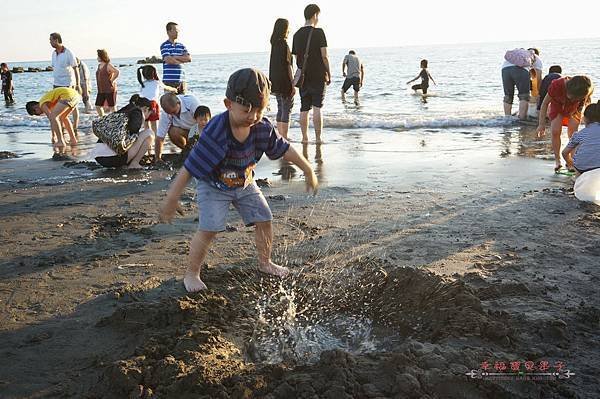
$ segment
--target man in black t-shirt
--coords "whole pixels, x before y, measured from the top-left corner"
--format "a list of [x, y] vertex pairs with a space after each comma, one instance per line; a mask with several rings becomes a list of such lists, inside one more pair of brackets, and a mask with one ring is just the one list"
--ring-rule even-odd
[[12, 80], [12, 74], [8, 67], [7, 63], [0, 63], [0, 71], [2, 82], [2, 92], [4, 96], [6, 104], [9, 105], [14, 104], [13, 94], [14, 88]]
[[325, 94], [325, 87], [331, 83], [331, 76], [327, 50], [327, 42], [324, 31], [320, 28], [316, 28], [320, 12], [319, 7], [315, 4], [310, 4], [304, 9], [305, 25], [294, 34], [292, 52], [296, 57], [297, 68], [302, 68], [304, 61], [309, 36], [312, 31], [308, 53], [307, 64], [304, 73], [304, 83], [300, 89], [301, 103], [300, 123], [303, 143], [308, 142], [308, 113], [312, 107], [316, 142], [321, 143], [322, 118], [321, 111]]

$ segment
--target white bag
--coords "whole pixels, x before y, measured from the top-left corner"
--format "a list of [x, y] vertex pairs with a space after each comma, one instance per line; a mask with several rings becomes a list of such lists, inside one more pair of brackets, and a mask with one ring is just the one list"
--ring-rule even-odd
[[584, 173], [577, 178], [574, 185], [574, 190], [576, 198], [582, 201], [586, 201], [595, 203], [596, 205], [600, 205], [600, 168], [599, 168]]

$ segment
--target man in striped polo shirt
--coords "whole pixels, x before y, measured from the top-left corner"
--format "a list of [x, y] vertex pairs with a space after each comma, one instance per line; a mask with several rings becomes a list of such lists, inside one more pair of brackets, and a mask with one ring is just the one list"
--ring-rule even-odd
[[163, 61], [163, 82], [170, 86], [178, 89], [179, 93], [183, 93], [184, 72], [182, 64], [191, 62], [191, 57], [186, 48], [183, 44], [177, 41], [179, 31], [178, 26], [175, 22], [169, 22], [166, 26], [168, 40], [161, 44], [160, 48]]

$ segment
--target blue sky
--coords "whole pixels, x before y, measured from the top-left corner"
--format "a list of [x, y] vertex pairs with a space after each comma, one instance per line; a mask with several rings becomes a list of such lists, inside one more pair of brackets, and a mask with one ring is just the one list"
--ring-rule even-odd
[[[186, 45], [192, 54], [269, 51], [269, 38], [275, 18], [281, 17], [289, 19], [293, 31], [304, 23], [303, 10], [308, 2], [293, 0], [240, 1], [236, 0], [211, 2], [190, 1], [126, 0], [57, 0], [49, 1], [31, 0], [14, 2], [4, 8], [0, 17], [0, 34], [3, 39], [0, 48], [0, 60], [5, 61], [44, 61], [50, 58], [49, 33], [56, 31], [62, 34], [65, 45], [81, 58], [95, 58], [96, 48], [107, 48], [111, 57], [158, 55], [159, 44], [166, 39], [164, 24], [172, 19], [180, 25], [180, 41]], [[414, 1], [407, 3], [373, 0], [359, 2], [326, 0], [317, 2], [321, 9], [320, 26], [325, 29], [330, 48], [350, 48], [455, 43], [597, 37], [596, 17], [586, 20], [583, 15], [598, 15], [600, 7], [597, 2], [585, 1], [576, 3], [582, 14], [556, 0], [540, 1], [469, 1], [465, 0], [443, 1]]]

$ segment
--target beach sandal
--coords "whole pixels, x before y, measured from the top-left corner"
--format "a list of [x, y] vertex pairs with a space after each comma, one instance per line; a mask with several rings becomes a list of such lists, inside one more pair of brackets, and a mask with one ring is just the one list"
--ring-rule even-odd
[[558, 169], [560, 170], [555, 170], [555, 174], [567, 176], [574, 176], [575, 174], [575, 172], [570, 170], [564, 169]]
[[562, 169], [562, 165], [559, 165], [554, 168], [554, 172], [558, 174], [561, 169]]

